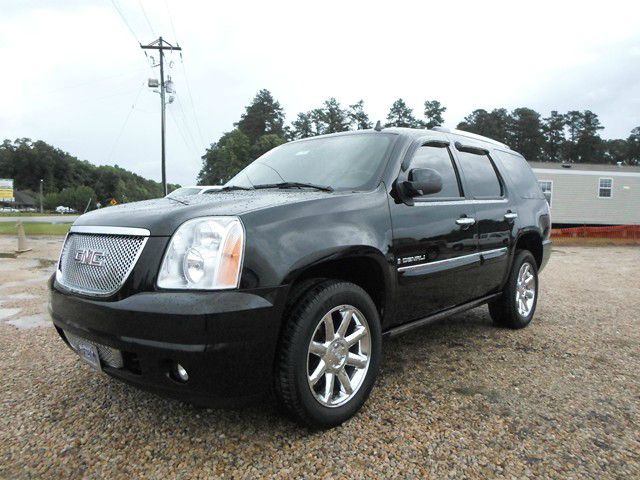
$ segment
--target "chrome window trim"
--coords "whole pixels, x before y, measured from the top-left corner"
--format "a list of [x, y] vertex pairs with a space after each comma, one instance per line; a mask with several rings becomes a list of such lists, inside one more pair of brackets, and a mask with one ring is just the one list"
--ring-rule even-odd
[[482, 260], [480, 259], [489, 259], [498, 258], [506, 255], [508, 251], [508, 247], [503, 247], [501, 248], [489, 250], [442, 260], [411, 265], [397, 268], [399, 273], [420, 269], [419, 274], [433, 273], [456, 267], [469, 265]]
[[440, 201], [436, 200], [420, 200], [416, 199], [414, 205], [417, 206], [428, 206], [451, 205], [473, 205], [480, 204], [503, 203], [507, 203], [509, 199], [505, 198], [500, 199], [496, 199], [478, 200], [474, 199], [464, 200], [444, 200]]
[[98, 234], [111, 235], [145, 236], [146, 237], [150, 236], [150, 231], [143, 228], [125, 227], [103, 226], [72, 226], [70, 229], [70, 233]]

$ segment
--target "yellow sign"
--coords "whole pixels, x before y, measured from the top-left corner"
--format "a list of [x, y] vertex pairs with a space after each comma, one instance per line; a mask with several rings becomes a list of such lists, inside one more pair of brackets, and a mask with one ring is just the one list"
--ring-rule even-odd
[[117, 205], [118, 203], [116, 199], [114, 198], [112, 198], [109, 202], [110, 205], [113, 206]]
[[13, 179], [0, 179], [0, 201], [10, 202], [14, 201]]

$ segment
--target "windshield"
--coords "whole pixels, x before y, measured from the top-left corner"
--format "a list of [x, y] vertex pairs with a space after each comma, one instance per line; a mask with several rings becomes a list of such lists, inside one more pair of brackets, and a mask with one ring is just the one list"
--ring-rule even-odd
[[257, 159], [228, 182], [226, 186], [252, 187], [260, 185], [288, 182], [306, 183], [329, 187], [338, 190], [358, 190], [374, 188], [378, 183], [384, 166], [384, 161], [395, 136], [387, 134], [358, 134], [330, 137], [321, 137], [285, 144], [273, 149]]
[[193, 187], [181, 187], [168, 194], [167, 197], [171, 197], [184, 196], [197, 194], [200, 192], [201, 188]]

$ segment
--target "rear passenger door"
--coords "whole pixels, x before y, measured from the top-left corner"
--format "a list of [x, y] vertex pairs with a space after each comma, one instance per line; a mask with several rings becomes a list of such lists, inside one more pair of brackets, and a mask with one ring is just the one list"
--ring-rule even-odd
[[393, 229], [393, 252], [395, 257], [398, 279], [398, 286], [396, 311], [399, 317], [393, 322], [397, 324], [421, 318], [469, 300], [473, 297], [476, 270], [479, 263], [476, 244], [473, 206], [465, 201], [459, 174], [447, 140], [436, 140], [422, 139], [417, 141], [407, 155], [397, 182], [403, 182], [413, 168], [429, 168], [437, 171], [442, 178], [443, 188], [437, 193], [414, 197], [412, 204], [389, 200]]
[[482, 143], [465, 139], [455, 141], [454, 148], [460, 169], [467, 198], [471, 199], [474, 206], [477, 231], [477, 242], [481, 260], [477, 273], [475, 288], [475, 296], [480, 297], [497, 291], [501, 286], [508, 267], [508, 248], [512, 242], [512, 228], [515, 217], [512, 211], [505, 184], [488, 151]]

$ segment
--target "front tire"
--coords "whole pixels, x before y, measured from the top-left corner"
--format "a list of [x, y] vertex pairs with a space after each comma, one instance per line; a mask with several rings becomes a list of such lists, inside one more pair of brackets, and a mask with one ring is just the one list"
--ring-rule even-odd
[[508, 280], [502, 295], [499, 299], [489, 303], [489, 311], [492, 319], [497, 326], [518, 329], [526, 327], [531, 321], [535, 312], [538, 296], [538, 285], [537, 264], [531, 252], [524, 250], [517, 250]]
[[316, 428], [329, 428], [340, 424], [354, 415], [362, 406], [368, 397], [377, 375], [381, 348], [381, 333], [380, 320], [375, 304], [363, 289], [349, 282], [328, 280], [315, 285], [298, 298], [292, 309], [284, 329], [276, 366], [276, 393], [286, 409], [305, 425]]

